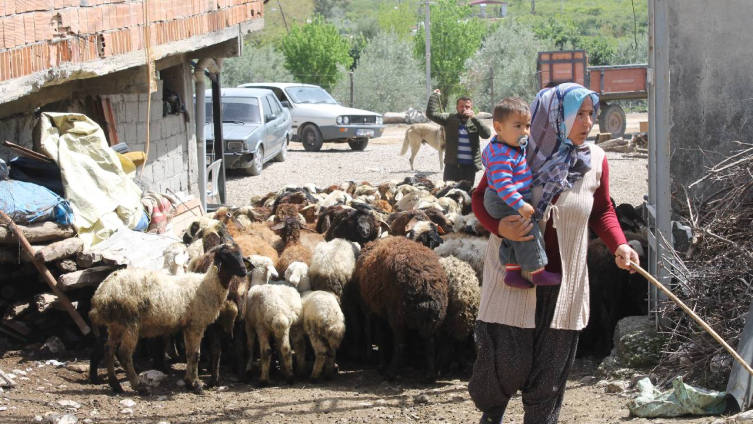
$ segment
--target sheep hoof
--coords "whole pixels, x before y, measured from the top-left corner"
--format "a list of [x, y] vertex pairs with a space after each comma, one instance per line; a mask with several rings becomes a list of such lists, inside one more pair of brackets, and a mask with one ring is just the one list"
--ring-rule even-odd
[[113, 393], [118, 394], [123, 394], [124, 392], [123, 388], [119, 385], [115, 386], [112, 386]]
[[259, 380], [259, 387], [264, 387], [268, 386], [269, 383], [268, 380]]
[[204, 393], [203, 384], [200, 382], [196, 383], [192, 389], [192, 391], [197, 395], [203, 395]]
[[138, 390], [138, 394], [143, 397], [146, 397], [151, 395], [151, 393], [149, 389], [147, 388], [142, 388]]

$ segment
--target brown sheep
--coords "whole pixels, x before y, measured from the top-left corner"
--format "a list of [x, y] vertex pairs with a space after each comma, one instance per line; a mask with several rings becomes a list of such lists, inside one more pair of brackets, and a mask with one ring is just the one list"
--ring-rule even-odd
[[[416, 330], [426, 341], [427, 364], [426, 379], [433, 382], [436, 378], [435, 367], [435, 336], [445, 317], [448, 305], [448, 283], [447, 276], [435, 253], [422, 245], [402, 237], [390, 236], [370, 243], [362, 250], [357, 262], [355, 279], [358, 283], [364, 304], [368, 310], [377, 316], [388, 321], [393, 334], [393, 357], [386, 374], [387, 379], [391, 381], [396, 377], [405, 346], [406, 333], [411, 329]], [[380, 346], [380, 357], [384, 349]]]
[[376, 200], [374, 203], [374, 208], [378, 211], [387, 214], [389, 214], [393, 212], [393, 208], [387, 200], [385, 200], [379, 199], [381, 200]]
[[305, 245], [301, 243], [301, 223], [295, 218], [286, 217], [284, 221], [272, 228], [281, 231], [281, 235], [285, 245], [278, 262], [276, 268], [279, 275], [284, 275], [289, 265], [294, 262], [302, 262], [310, 266], [312, 257], [312, 250]]
[[253, 255], [258, 255], [265, 256], [271, 259], [275, 267], [279, 259], [278, 251], [263, 238], [257, 235], [240, 234], [233, 238], [243, 252], [243, 256], [246, 257]]

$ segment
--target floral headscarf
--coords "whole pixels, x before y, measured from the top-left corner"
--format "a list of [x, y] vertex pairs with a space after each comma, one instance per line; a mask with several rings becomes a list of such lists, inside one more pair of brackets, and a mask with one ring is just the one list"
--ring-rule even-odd
[[590, 96], [596, 112], [599, 102], [597, 94], [578, 84], [566, 83], [539, 92], [531, 106], [532, 121], [529, 142], [526, 153], [526, 160], [533, 174], [532, 186], [543, 186], [543, 196], [535, 209], [542, 215], [547, 207], [558, 194], [569, 189], [591, 169], [590, 149], [585, 145], [576, 146], [567, 137], [571, 130], [577, 114], [584, 100]]

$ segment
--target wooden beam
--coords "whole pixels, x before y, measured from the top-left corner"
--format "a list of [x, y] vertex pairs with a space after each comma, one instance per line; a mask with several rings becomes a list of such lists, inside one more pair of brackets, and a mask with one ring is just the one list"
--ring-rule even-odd
[[115, 267], [109, 266], [100, 266], [61, 275], [58, 281], [58, 284], [61, 289], [65, 291], [85, 287], [96, 287], [111, 273], [115, 270]]
[[34, 255], [36, 259], [45, 262], [51, 262], [74, 255], [83, 250], [84, 245], [82, 240], [76, 236], [47, 245], [37, 250]]
[[[57, 295], [68, 313], [84, 335], [87, 335], [91, 330], [65, 294], [57, 287], [57, 283], [53, 276], [43, 263], [34, 258], [33, 263], [52, 290], [55, 295]], [[10, 217], [2, 211], [0, 211], [0, 216], [21, 244], [24, 249], [33, 254], [31, 245], [24, 235], [21, 229], [17, 227]]]
[[[64, 226], [50, 221], [42, 223], [35, 223], [25, 226], [13, 224], [28, 243], [35, 243], [59, 240], [75, 236], [75, 230], [71, 227]], [[14, 231], [0, 224], [0, 244], [10, 244], [17, 245], [18, 241], [14, 235]]]

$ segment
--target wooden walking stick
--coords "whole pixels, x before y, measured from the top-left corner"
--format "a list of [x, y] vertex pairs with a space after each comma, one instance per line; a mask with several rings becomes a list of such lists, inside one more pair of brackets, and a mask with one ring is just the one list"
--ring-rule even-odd
[[58, 296], [60, 302], [84, 335], [87, 335], [91, 330], [65, 294], [57, 287], [57, 282], [44, 263], [35, 257], [35, 252], [31, 245], [20, 230], [6, 213], [0, 210], [0, 215], [20, 242], [23, 247], [29, 254], [33, 263], [41, 274], [55, 295]]
[[637, 264], [631, 261], [630, 266], [660, 290], [676, 304], [695, 320], [698, 324], [718, 342], [732, 355], [734, 359], [738, 362], [753, 376], [753, 368], [727, 343], [702, 319], [662, 284]]

